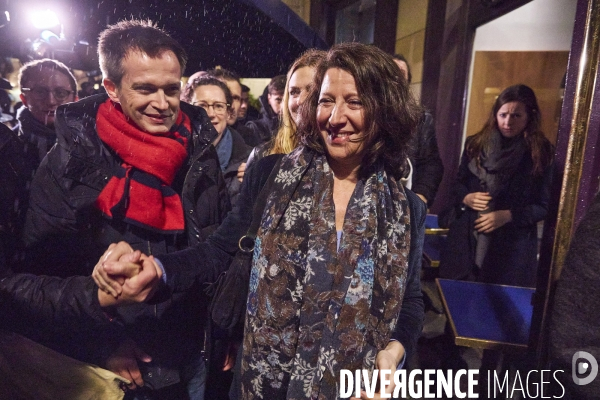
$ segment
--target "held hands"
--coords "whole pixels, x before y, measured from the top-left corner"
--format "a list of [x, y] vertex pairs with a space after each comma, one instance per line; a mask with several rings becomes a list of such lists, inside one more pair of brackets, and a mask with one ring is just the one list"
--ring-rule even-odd
[[162, 271], [158, 266], [152, 256], [148, 257], [138, 251], [134, 251], [127, 243], [121, 242], [117, 244], [111, 244], [94, 269], [92, 276], [99, 288], [98, 297], [102, 307], [125, 304], [135, 302], [142, 302], [152, 297], [162, 276]]
[[507, 223], [512, 221], [512, 214], [510, 210], [500, 210], [482, 214], [477, 220], [476, 218], [474, 228], [480, 233], [489, 233], [501, 227]]
[[[389, 342], [385, 349], [379, 352], [376, 357], [375, 365], [375, 369], [382, 370], [387, 370], [391, 371], [391, 375], [390, 384], [383, 388], [382, 392], [378, 386], [374, 397], [368, 397], [365, 391], [361, 391], [361, 396], [360, 400], [374, 399], [390, 398], [392, 396], [386, 397], [381, 397], [381, 393], [392, 394], [395, 388], [395, 385], [393, 381], [393, 375], [396, 370], [398, 365], [404, 356], [405, 352], [404, 346], [399, 342], [394, 340]], [[351, 397], [351, 400], [359, 400], [355, 397]]]
[[488, 192], [473, 192], [475, 193], [470, 193], [464, 197], [463, 202], [464, 204], [474, 210], [479, 211], [485, 211], [488, 207], [488, 205], [492, 198]]

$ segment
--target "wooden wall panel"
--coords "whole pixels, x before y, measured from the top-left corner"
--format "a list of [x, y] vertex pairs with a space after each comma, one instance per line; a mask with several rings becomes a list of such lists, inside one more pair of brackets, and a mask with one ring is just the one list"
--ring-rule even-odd
[[550, 141], [555, 145], [559, 120], [562, 91], [560, 87], [566, 72], [569, 52], [563, 51], [533, 52], [514, 52], [479, 51], [475, 53], [473, 75], [471, 86], [466, 135], [471, 135], [479, 131], [488, 118], [491, 109], [496, 98], [502, 90], [509, 86], [520, 83], [530, 86], [536, 94], [542, 115], [542, 129]]

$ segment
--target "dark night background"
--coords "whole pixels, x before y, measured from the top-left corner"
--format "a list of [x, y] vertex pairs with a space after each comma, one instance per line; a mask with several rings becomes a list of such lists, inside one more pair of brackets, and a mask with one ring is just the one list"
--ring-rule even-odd
[[[18, 58], [27, 62], [31, 45], [26, 43], [27, 39], [34, 40], [39, 37], [40, 30], [34, 28], [29, 17], [30, 11], [49, 9], [56, 12], [63, 26], [66, 42], [63, 51], [55, 47], [54, 56], [72, 68], [89, 71], [98, 69], [95, 44], [99, 33], [108, 25], [123, 19], [134, 18], [151, 19], [168, 32], [185, 47], [189, 57], [186, 75], [218, 65], [235, 71], [243, 77], [270, 77], [284, 73], [297, 56], [308, 47], [324, 47], [322, 40], [294, 13], [277, 0], [198, 0], [192, 1], [170, 0], [66, 0], [60, 1], [0, 0], [0, 12], [10, 11], [10, 22], [0, 30], [0, 56]], [[79, 42], [88, 42], [89, 46]]]

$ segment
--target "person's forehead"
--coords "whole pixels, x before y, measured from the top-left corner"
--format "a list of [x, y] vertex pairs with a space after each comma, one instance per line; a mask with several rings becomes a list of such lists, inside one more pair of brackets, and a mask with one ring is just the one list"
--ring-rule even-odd
[[173, 51], [165, 49], [159, 53], [154, 57], [152, 57], [146, 53], [136, 49], [129, 49], [121, 63], [121, 67], [123, 68], [124, 76], [129, 74], [130, 78], [135, 78], [141, 69], [150, 69], [158, 63], [172, 64], [174, 71], [177, 70], [177, 74], [180, 80], [181, 79], [182, 73], [181, 66], [177, 57]]
[[27, 80], [23, 82], [24, 86], [31, 86], [35, 85], [42, 86], [63, 87], [70, 90], [71, 84], [69, 77], [63, 72], [59, 70], [53, 68], [47, 67], [42, 67], [41, 69], [37, 69], [30, 74]]
[[198, 100], [211, 100], [213, 99], [219, 101], [226, 101], [226, 95], [220, 87], [213, 85], [202, 85], [194, 88], [194, 97]]

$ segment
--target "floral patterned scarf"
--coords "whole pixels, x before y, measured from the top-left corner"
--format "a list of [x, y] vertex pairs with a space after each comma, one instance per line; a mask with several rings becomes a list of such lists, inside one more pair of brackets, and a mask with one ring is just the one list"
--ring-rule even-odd
[[333, 197], [333, 175], [325, 156], [301, 147], [283, 158], [264, 212], [256, 241], [247, 308], [242, 365], [242, 391], [244, 399], [333, 399], [338, 397], [339, 369], [373, 369], [377, 352], [387, 346], [400, 312], [406, 283], [410, 245], [409, 206], [403, 187], [380, 168], [375, 169], [367, 178], [359, 181], [348, 205], [343, 228], [343, 234], [338, 252]]

